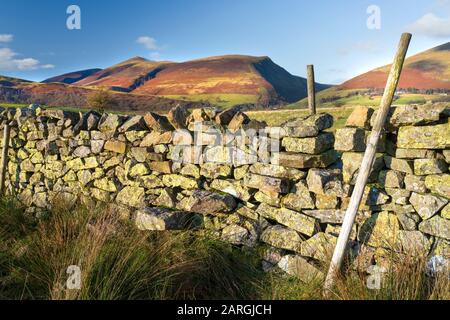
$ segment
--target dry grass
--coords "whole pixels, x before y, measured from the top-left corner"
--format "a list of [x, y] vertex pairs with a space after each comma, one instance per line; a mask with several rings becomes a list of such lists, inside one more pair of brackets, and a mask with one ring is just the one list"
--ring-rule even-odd
[[[117, 208], [100, 207], [88, 208], [80, 205], [70, 210], [65, 205], [54, 206], [52, 212], [44, 213], [38, 220], [27, 214], [14, 200], [2, 199], [0, 205], [0, 299], [111, 300], [144, 299], [273, 299], [286, 300], [309, 299], [324, 299], [322, 292], [323, 280], [306, 283], [278, 272], [263, 273], [259, 267], [261, 263], [253, 250], [234, 247], [201, 233], [183, 232], [140, 232], [133, 225], [118, 218]], [[352, 271], [339, 279], [330, 299], [346, 300], [351, 299], [449, 299], [449, 277], [429, 278], [425, 274], [426, 259], [410, 259], [394, 255], [389, 261], [395, 266], [386, 276], [381, 290], [369, 290], [366, 285], [366, 275]], [[77, 265], [81, 270], [81, 290], [70, 290], [66, 287], [67, 267]]]

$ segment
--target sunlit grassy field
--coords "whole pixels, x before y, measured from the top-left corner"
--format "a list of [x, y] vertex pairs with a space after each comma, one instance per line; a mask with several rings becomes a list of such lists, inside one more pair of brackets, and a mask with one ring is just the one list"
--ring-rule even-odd
[[[283, 110], [263, 111], [250, 111], [246, 112], [249, 117], [256, 120], [262, 121], [266, 121], [269, 126], [279, 126], [283, 123], [291, 119], [308, 115], [309, 111], [306, 109], [293, 109], [287, 110], [281, 109]], [[319, 108], [317, 112], [325, 112], [331, 114], [334, 118], [334, 125], [332, 129], [333, 130], [344, 127], [347, 119], [355, 107], [351, 106], [345, 106], [347, 107], [331, 108]]]

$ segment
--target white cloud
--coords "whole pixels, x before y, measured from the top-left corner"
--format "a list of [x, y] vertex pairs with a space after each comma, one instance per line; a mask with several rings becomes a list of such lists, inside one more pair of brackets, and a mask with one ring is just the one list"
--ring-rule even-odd
[[342, 48], [338, 49], [338, 53], [341, 55], [347, 55], [353, 52], [359, 52], [374, 53], [378, 52], [378, 47], [374, 42], [370, 41], [360, 41], [352, 44], [344, 48]]
[[9, 34], [0, 34], [0, 41], [1, 43], [5, 43], [13, 41], [13, 35]]
[[409, 26], [407, 28], [410, 32], [427, 36], [435, 38], [445, 38], [450, 37], [450, 18], [445, 19], [437, 16], [432, 13], [427, 13]]
[[156, 45], [156, 41], [154, 38], [146, 36], [142, 36], [137, 39], [137, 43], [144, 45], [144, 47], [148, 49], [149, 50], [158, 50], [159, 48], [157, 44]]
[[41, 65], [39, 61], [33, 58], [25, 58], [21, 59], [17, 58], [18, 54], [9, 48], [0, 48], [0, 70], [7, 71], [21, 71], [41, 69], [47, 69], [55, 67], [51, 64]]

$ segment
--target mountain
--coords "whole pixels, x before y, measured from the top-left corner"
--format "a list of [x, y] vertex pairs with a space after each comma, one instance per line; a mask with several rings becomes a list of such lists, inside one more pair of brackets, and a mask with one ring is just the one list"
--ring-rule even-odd
[[[294, 76], [276, 64], [269, 57], [257, 57], [237, 55], [228, 55], [166, 65], [150, 80], [145, 82], [133, 91], [137, 93], [179, 98], [196, 99], [202, 99], [214, 102], [222, 100], [239, 99], [252, 103], [261, 103], [265, 105], [296, 101], [307, 96], [307, 86], [304, 78]], [[317, 84], [317, 89], [322, 90], [329, 87], [321, 84]]]
[[[399, 104], [434, 102], [446, 102], [450, 101], [449, 92], [450, 94], [450, 42], [446, 43], [407, 58], [404, 64], [398, 87], [398, 91], [394, 103]], [[391, 65], [386, 65], [355, 77], [347, 81], [342, 84], [322, 91], [317, 94], [317, 100], [320, 106], [325, 107], [335, 107], [345, 105], [364, 105], [375, 106], [379, 105], [387, 80]], [[288, 106], [286, 108], [307, 107], [307, 98]]]
[[[95, 88], [75, 86], [62, 83], [41, 83], [0, 76], [0, 103], [17, 104], [38, 104], [59, 107], [63, 106], [81, 109], [90, 109], [89, 104], [89, 99], [101, 93], [103, 96], [104, 90]], [[194, 106], [209, 106], [209, 104], [203, 103], [197, 103], [186, 101], [182, 101], [161, 97], [109, 91], [108, 93], [111, 103], [107, 109], [113, 111], [126, 112], [135, 112], [142, 113], [150, 111], [166, 112], [176, 105], [181, 105], [190, 108]]]
[[[268, 105], [290, 103], [307, 96], [307, 90], [306, 79], [292, 75], [267, 57], [258, 57], [239, 55], [228, 55], [201, 59], [179, 63], [167, 61], [150, 61], [140, 57], [136, 57], [96, 72], [73, 83], [73, 85], [81, 87], [99, 88], [136, 94], [156, 96], [189, 101], [206, 101], [223, 106], [246, 103]], [[323, 90], [330, 86], [316, 83], [317, 90]]]
[[[420, 90], [439, 89], [450, 90], [450, 42], [415, 55], [406, 59], [398, 87], [400, 89], [407, 89], [412, 88]], [[347, 81], [341, 85], [336, 89], [367, 89], [371, 88], [380, 89], [384, 89], [390, 68], [390, 64], [368, 72]]]
[[101, 71], [101, 69], [86, 69], [88, 70], [83, 70], [75, 72], [68, 73], [58, 76], [47, 79], [41, 82], [46, 83], [58, 83], [71, 84], [86, 78], [97, 72]]

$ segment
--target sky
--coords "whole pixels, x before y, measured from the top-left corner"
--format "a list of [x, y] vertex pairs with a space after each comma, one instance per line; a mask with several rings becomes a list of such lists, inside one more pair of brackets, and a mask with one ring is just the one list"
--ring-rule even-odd
[[[347, 0], [343, 1], [321, 0], [308, 1], [294, 0], [132, 0], [123, 1], [88, 0], [15, 0], [2, 3], [0, 13], [0, 74], [29, 80], [40, 81], [52, 76], [73, 71], [92, 68], [104, 68], [135, 56], [141, 56], [151, 60], [185, 61], [203, 57], [230, 54], [242, 54], [268, 57], [294, 75], [305, 76], [307, 64], [315, 64], [316, 80], [322, 83], [337, 84], [376, 67], [390, 63], [395, 53], [401, 33], [406, 31], [414, 33], [409, 51], [411, 55], [450, 41], [450, 0]], [[80, 10], [79, 16], [73, 15], [74, 11], [68, 10], [70, 5], [76, 5]], [[73, 29], [79, 20], [81, 29]]]

